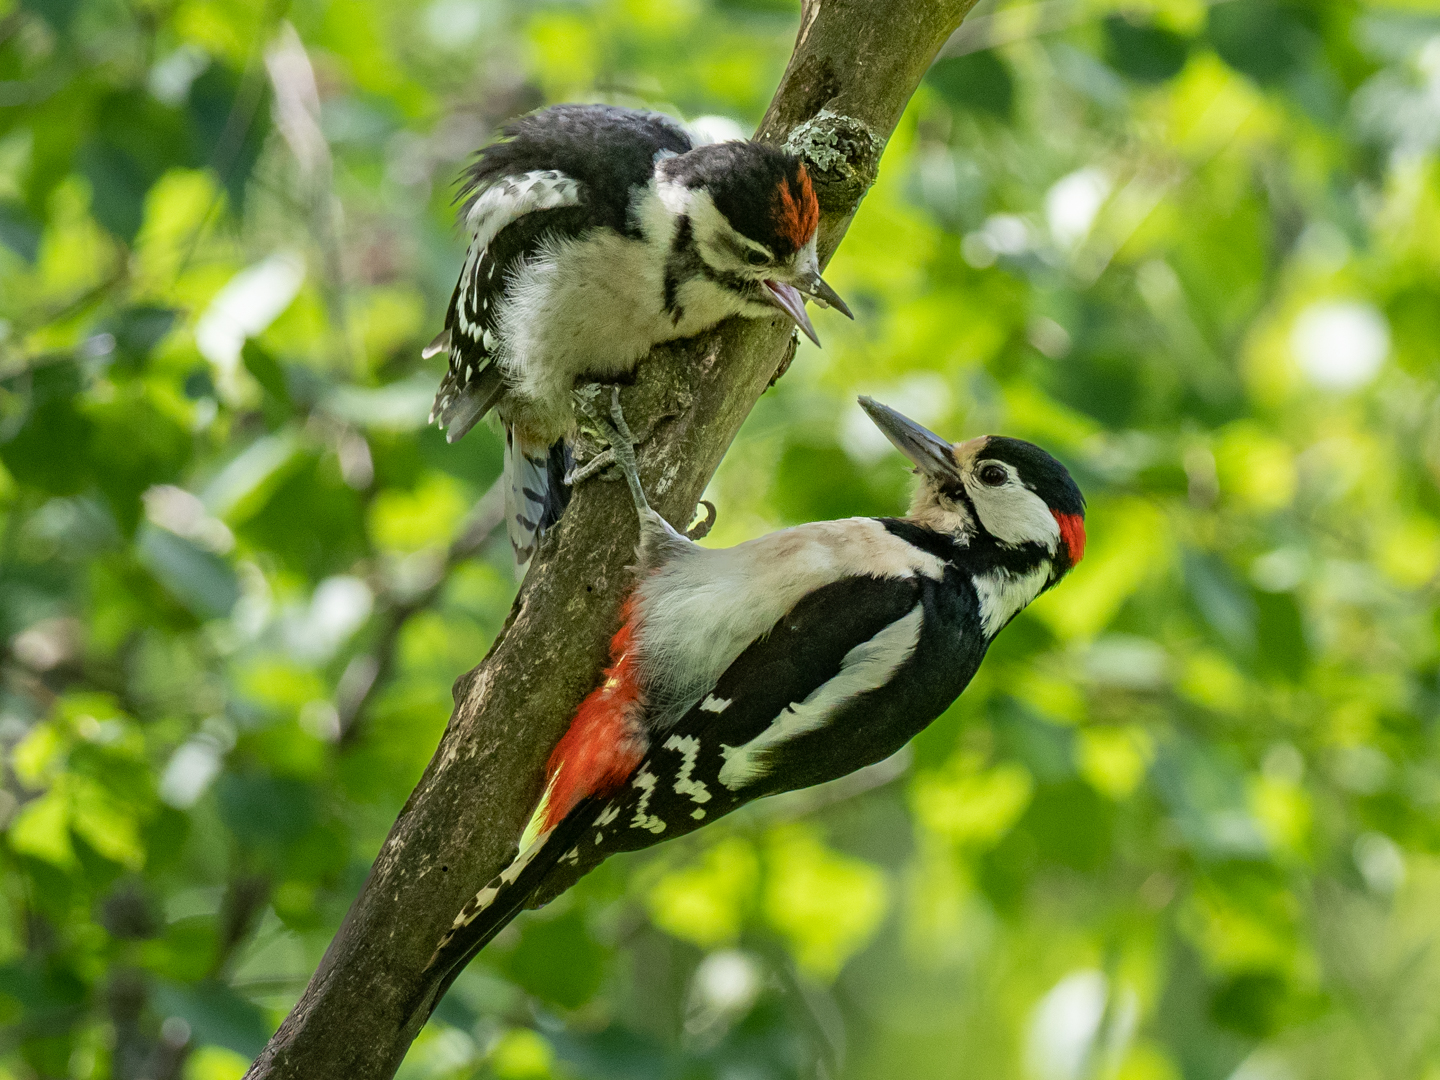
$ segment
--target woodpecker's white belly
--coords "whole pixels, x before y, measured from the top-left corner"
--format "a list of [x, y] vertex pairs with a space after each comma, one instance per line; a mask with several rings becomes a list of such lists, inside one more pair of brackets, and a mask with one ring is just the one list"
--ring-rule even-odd
[[667, 561], [637, 586], [640, 620], [638, 643], [652, 703], [659, 706], [659, 724], [672, 722], [700, 698], [750, 643], [768, 631], [807, 594], [848, 576], [912, 577], [918, 574], [940, 579], [945, 567], [941, 559], [899, 539], [874, 519], [856, 518], [812, 523], [773, 533], [724, 550], [688, 545], [669, 552]]
[[637, 239], [598, 228], [577, 239], [552, 239], [513, 270], [497, 320], [496, 359], [511, 386], [511, 402], [502, 410], [547, 442], [568, 432], [573, 422], [570, 393], [578, 376], [587, 375], [602, 380], [628, 373], [655, 344], [691, 336], [738, 312], [746, 305], [732, 293], [704, 279], [684, 283], [678, 294], [682, 313], [678, 321], [664, 310], [664, 274], [673, 223], [666, 221]]
[[549, 440], [568, 431], [572, 416], [569, 397], [576, 376], [588, 372], [600, 379], [629, 371], [655, 340], [663, 273], [646, 243], [596, 230], [583, 239], [553, 241], [522, 262], [514, 272], [498, 317], [496, 361], [505, 373], [523, 423]]

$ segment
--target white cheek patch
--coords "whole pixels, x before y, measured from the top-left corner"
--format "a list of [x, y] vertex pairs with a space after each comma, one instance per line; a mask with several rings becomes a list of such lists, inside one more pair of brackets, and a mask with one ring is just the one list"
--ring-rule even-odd
[[737, 232], [715, 205], [707, 191], [692, 191], [687, 211], [696, 245], [706, 263], [717, 270], [758, 279], [768, 272], [751, 266], [734, 252], [751, 250], [755, 243]]
[[1002, 487], [991, 487], [974, 480], [966, 480], [966, 487], [982, 527], [1001, 543], [1012, 546], [1030, 543], [1040, 544], [1052, 553], [1056, 550], [1060, 537], [1059, 525], [1047, 504], [1039, 496], [1015, 479], [1012, 471], [1012, 479]]

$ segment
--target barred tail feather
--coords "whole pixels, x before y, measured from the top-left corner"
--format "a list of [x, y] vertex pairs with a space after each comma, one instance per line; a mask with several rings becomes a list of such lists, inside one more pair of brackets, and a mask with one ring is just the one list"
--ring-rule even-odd
[[[542, 833], [516, 856], [514, 860], [467, 904], [437, 947], [426, 968], [427, 972], [439, 973], [441, 978], [428, 998], [428, 1008], [433, 1009], [470, 960], [521, 912], [549, 873], [572, 852], [592, 818], [593, 800], [585, 799], [552, 828]], [[543, 801], [536, 815], [545, 813]], [[415, 1007], [427, 1006], [427, 1001], [420, 1001]]]
[[548, 899], [542, 887], [560, 862], [579, 863], [578, 842], [597, 820], [606, 821], [601, 805], [625, 782], [643, 760], [648, 746], [641, 718], [646, 702], [635, 646], [639, 611], [633, 595], [621, 608], [621, 625], [610, 642], [610, 660], [597, 687], [584, 698], [565, 734], [555, 746], [546, 764], [546, 787], [523, 832], [516, 857], [465, 905], [435, 950], [425, 970], [440, 973], [428, 1001], [432, 1009], [467, 963], [539, 894]]
[[539, 539], [558, 521], [569, 501], [569, 490], [563, 479], [571, 461], [570, 449], [563, 438], [548, 447], [530, 442], [507, 427], [505, 443], [504, 471], [506, 479], [506, 506], [507, 526], [517, 565], [524, 567], [533, 556]]

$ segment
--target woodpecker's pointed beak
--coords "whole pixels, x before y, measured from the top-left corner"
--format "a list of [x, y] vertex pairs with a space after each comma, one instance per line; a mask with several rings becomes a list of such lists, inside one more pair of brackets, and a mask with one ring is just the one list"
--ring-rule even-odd
[[821, 278], [819, 274], [815, 273], [809, 282], [802, 282], [799, 287], [799, 291], [808, 295], [823, 307], [832, 308], [854, 321], [853, 314], [838, 293]]
[[770, 279], [761, 282], [766, 291], [769, 302], [789, 316], [803, 333], [819, 347], [820, 340], [805, 310], [804, 296], [793, 286]]
[[859, 396], [858, 402], [875, 424], [900, 451], [915, 464], [920, 472], [935, 479], [952, 481], [960, 479], [960, 471], [951, 444], [926, 428], [893, 409], [865, 396]]

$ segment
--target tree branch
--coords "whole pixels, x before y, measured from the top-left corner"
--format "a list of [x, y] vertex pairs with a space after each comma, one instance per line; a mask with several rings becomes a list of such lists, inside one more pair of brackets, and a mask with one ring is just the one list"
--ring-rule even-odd
[[[579, 487], [564, 518], [538, 551], [508, 620], [482, 664], [456, 682], [454, 713], [435, 755], [392, 829], [361, 891], [301, 999], [249, 1072], [249, 1079], [362, 1080], [391, 1077], [429, 1010], [406, 1016], [410, 1004], [435, 993], [438, 980], [424, 969], [435, 947], [462, 906], [507, 863], [539, 792], [545, 759], [601, 668], [638, 536], [635, 514], [623, 484], [592, 482]], [[804, 0], [795, 52], [757, 137], [786, 144], [807, 158], [822, 211], [819, 248], [823, 264], [833, 252], [877, 170], [881, 152], [922, 75], [975, 0]], [[714, 332], [654, 350], [622, 402], [639, 439], [641, 473], [653, 505], [672, 522], [688, 525], [699, 497], [744, 419], [793, 348], [792, 330], [778, 321], [729, 320]]]

